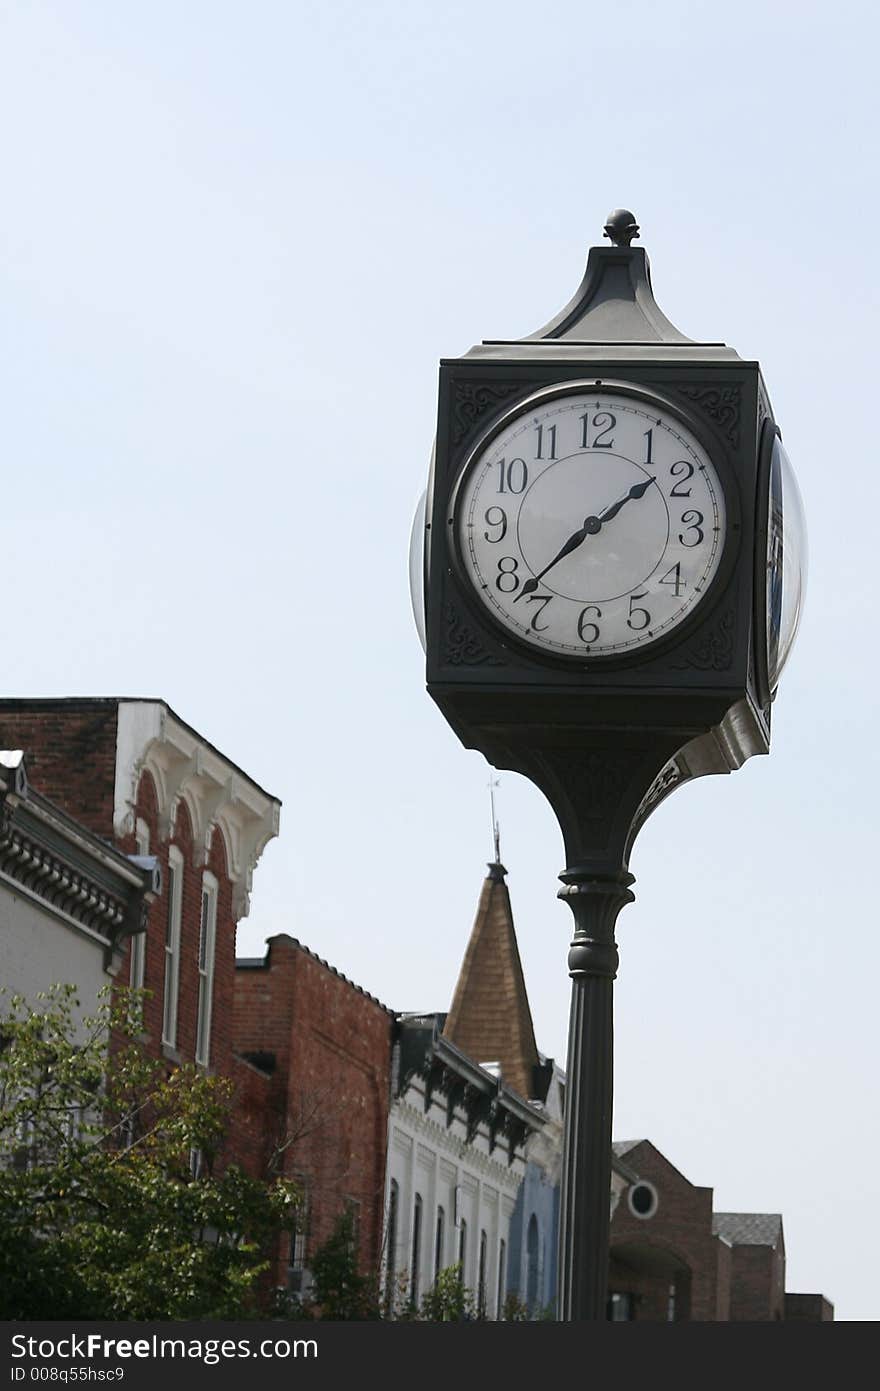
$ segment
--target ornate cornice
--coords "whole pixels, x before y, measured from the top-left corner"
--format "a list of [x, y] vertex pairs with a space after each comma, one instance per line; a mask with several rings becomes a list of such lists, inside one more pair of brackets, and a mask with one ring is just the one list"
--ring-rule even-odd
[[101, 937], [109, 949], [120, 946], [125, 937], [145, 929], [149, 905], [160, 887], [158, 868], [150, 857], [134, 862], [74, 821], [29, 786], [21, 753], [14, 761], [10, 754], [0, 754], [0, 874], [7, 882], [22, 889], [53, 912]]
[[451, 1132], [456, 1123], [464, 1128], [465, 1143], [472, 1144], [480, 1137], [485, 1139], [490, 1154], [504, 1143], [509, 1165], [522, 1156], [528, 1135], [542, 1129], [546, 1121], [543, 1112], [505, 1087], [502, 1081], [463, 1053], [440, 1034], [436, 1016], [404, 1017], [400, 1022], [398, 1098], [421, 1095], [421, 1113], [427, 1117], [434, 1111], [444, 1116], [446, 1129]]
[[265, 846], [279, 831], [280, 804], [181, 720], [161, 701], [120, 701], [118, 713], [117, 758], [113, 830], [121, 837], [133, 831], [138, 784], [145, 771], [153, 778], [158, 800], [160, 835], [169, 837], [179, 803], [184, 802], [191, 818], [198, 861], [207, 862], [215, 830], [222, 835], [233, 892], [233, 911], [236, 919], [247, 915], [253, 872]]
[[402, 1096], [392, 1103], [389, 1120], [390, 1134], [396, 1123], [414, 1138], [430, 1144], [440, 1158], [449, 1157], [458, 1165], [465, 1163], [472, 1172], [482, 1179], [490, 1180], [513, 1195], [518, 1190], [525, 1167], [526, 1160], [521, 1146], [516, 1152], [514, 1164], [501, 1163], [474, 1143], [458, 1137], [445, 1126], [425, 1114], [419, 1100], [411, 1101]]

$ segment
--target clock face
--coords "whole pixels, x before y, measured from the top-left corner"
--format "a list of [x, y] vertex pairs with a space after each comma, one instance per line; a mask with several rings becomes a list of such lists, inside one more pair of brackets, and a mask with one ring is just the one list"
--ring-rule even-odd
[[461, 563], [481, 603], [505, 630], [535, 650], [578, 659], [627, 655], [664, 638], [696, 610], [719, 568], [725, 539], [726, 517], [723, 489], [708, 452], [679, 417], [648, 396], [579, 383], [540, 392], [510, 413], [467, 463], [455, 496], [453, 518]]

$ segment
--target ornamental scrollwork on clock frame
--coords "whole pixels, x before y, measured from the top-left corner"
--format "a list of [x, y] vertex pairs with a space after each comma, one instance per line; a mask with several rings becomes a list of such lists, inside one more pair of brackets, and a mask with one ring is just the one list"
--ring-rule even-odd
[[707, 384], [702, 385], [678, 386], [678, 391], [694, 405], [707, 414], [733, 448], [738, 448], [740, 443], [740, 418], [741, 396], [740, 386], [734, 384], [721, 386]]
[[495, 384], [464, 382], [455, 382], [454, 417], [453, 421], [452, 440], [453, 446], [458, 446], [478, 423], [482, 415], [490, 408], [499, 405], [512, 395], [523, 390], [523, 383], [499, 383]]
[[694, 669], [702, 671], [723, 671], [729, 668], [733, 658], [735, 623], [735, 608], [731, 607], [724, 612], [716, 624], [691, 645], [685, 648], [671, 664], [673, 669], [678, 670]]
[[481, 665], [498, 666], [506, 666], [505, 662], [487, 650], [474, 630], [461, 619], [453, 603], [447, 603], [445, 613], [447, 628], [444, 661], [452, 666], [477, 666]]

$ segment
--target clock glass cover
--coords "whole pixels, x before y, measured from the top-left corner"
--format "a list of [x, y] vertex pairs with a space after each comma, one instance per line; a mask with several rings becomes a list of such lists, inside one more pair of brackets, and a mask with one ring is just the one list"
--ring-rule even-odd
[[664, 638], [693, 614], [719, 570], [727, 530], [724, 492], [708, 451], [675, 413], [653, 397], [598, 384], [580, 383], [541, 391], [506, 416], [466, 463], [454, 500], [452, 517], [461, 564], [479, 599], [500, 626], [533, 649], [579, 660], [626, 655]]
[[789, 657], [799, 626], [805, 594], [807, 563], [807, 539], [803, 505], [793, 469], [778, 433], [774, 438], [770, 465], [767, 549], [766, 622], [767, 642], [767, 675], [771, 694], [775, 693], [781, 673]]

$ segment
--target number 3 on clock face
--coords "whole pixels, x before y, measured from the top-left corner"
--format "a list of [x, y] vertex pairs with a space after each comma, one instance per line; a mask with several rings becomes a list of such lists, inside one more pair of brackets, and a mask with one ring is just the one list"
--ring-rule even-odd
[[506, 416], [487, 442], [479, 445], [465, 467], [455, 495], [452, 518], [461, 564], [479, 599], [497, 623], [520, 640], [544, 652], [579, 658], [628, 654], [664, 638], [695, 611], [719, 570], [727, 524], [723, 489], [708, 452], [678, 416], [650, 397], [580, 383], [540, 392]]

